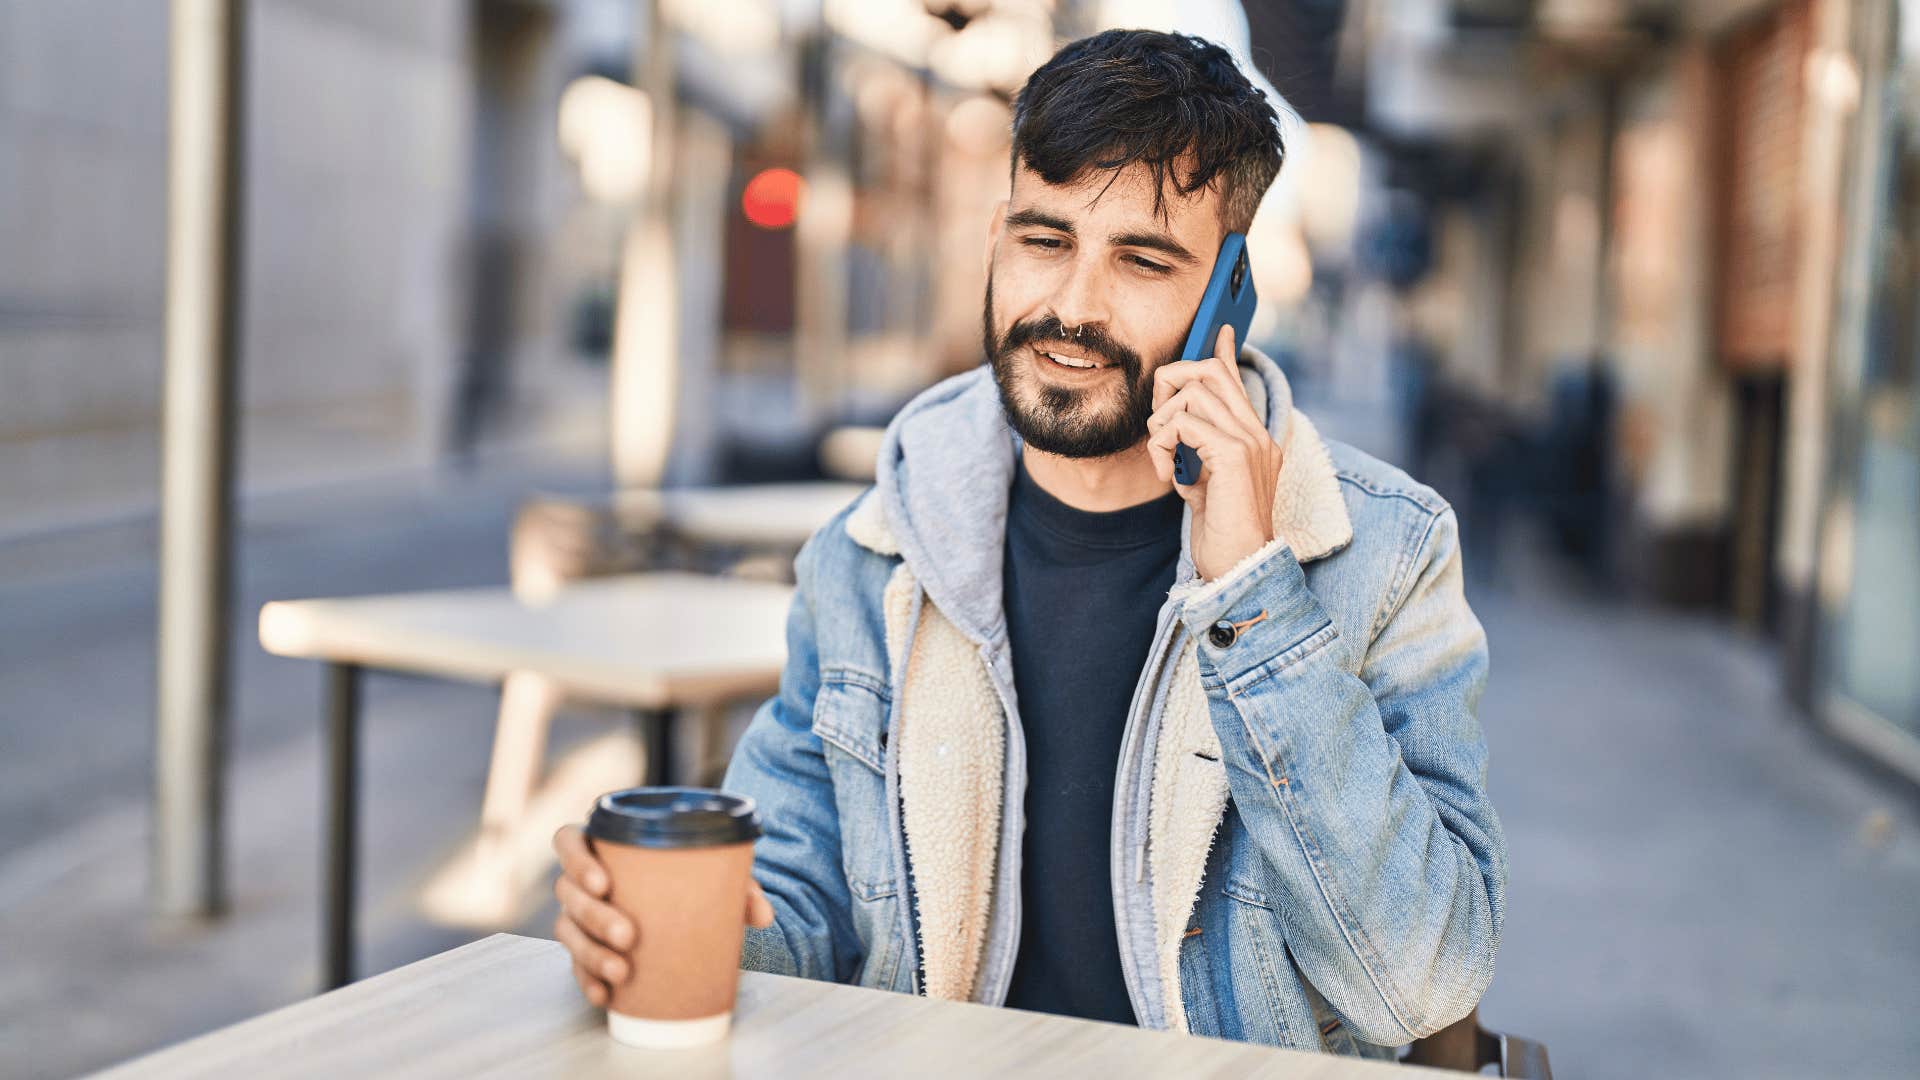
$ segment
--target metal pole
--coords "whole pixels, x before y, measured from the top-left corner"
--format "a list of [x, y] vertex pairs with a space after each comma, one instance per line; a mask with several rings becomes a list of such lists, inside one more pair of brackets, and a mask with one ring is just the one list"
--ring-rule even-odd
[[358, 730], [360, 699], [359, 668], [353, 664], [336, 663], [327, 665], [325, 695], [327, 756], [325, 789], [326, 837], [323, 862], [322, 990], [342, 987], [354, 979], [357, 822], [358, 818]]
[[213, 915], [224, 906], [222, 787], [227, 721], [227, 655], [238, 264], [243, 0], [174, 0], [171, 13], [165, 372], [158, 632], [152, 906], [164, 915]]

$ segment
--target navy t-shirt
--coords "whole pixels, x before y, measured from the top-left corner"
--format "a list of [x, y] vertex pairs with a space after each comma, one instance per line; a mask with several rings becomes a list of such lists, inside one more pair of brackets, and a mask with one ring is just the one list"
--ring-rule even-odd
[[1130, 1024], [1137, 1022], [1124, 984], [1112, 905], [1110, 841], [1116, 767], [1129, 706], [1177, 565], [1183, 504], [1176, 492], [1115, 512], [1086, 512], [1071, 507], [1043, 491], [1020, 465], [1016, 471], [1009, 506], [1004, 567], [1004, 598], [1016, 691], [1027, 751], [1021, 940], [1007, 1003], [1011, 1007]]

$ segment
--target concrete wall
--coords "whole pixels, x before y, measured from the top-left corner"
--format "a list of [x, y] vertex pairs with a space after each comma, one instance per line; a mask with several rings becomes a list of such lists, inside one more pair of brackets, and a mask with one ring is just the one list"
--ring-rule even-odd
[[[102, 438], [150, 420], [159, 386], [166, 114], [166, 5], [139, 2], [54, 4], [9, 0], [0, 6], [0, 515], [0, 529], [9, 529], [59, 491], [58, 475], [83, 453], [89, 475], [110, 468], [113, 455], [134, 450]], [[141, 446], [152, 475], [152, 444]]]
[[384, 4], [374, 0], [256, 3], [250, 36], [245, 323], [242, 392], [250, 423], [242, 482], [273, 485], [333, 473], [308, 455], [334, 457], [355, 443], [366, 467], [421, 465], [434, 459], [441, 439], [445, 395], [461, 331], [463, 281], [460, 271], [471, 111], [464, 3]]
[[[241, 484], [246, 491], [322, 482], [377, 471], [417, 469], [439, 459], [466, 325], [466, 251], [475, 95], [466, 0], [252, 0], [248, 44]], [[168, 5], [160, 0], [0, 0], [0, 535], [150, 511], [156, 485], [163, 297]], [[525, 140], [546, 178], [530, 184], [536, 235], [572, 195], [550, 135], [551, 109], [541, 106]], [[550, 64], [539, 71], [535, 98], [556, 97], [562, 72]], [[555, 325], [532, 324], [533, 352], [551, 348]]]

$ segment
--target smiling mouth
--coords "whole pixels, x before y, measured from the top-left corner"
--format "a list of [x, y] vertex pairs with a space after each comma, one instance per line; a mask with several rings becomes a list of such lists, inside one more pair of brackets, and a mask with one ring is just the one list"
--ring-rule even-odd
[[1091, 357], [1079, 356], [1042, 349], [1035, 349], [1038, 354], [1058, 366], [1073, 370], [1095, 370], [1114, 366], [1113, 364], [1101, 361]]

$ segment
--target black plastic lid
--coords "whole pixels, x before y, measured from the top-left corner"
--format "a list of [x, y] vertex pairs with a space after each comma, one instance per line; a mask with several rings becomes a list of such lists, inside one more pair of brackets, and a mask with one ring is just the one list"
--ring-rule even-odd
[[590, 838], [628, 845], [661, 848], [718, 846], [752, 841], [761, 834], [754, 800], [715, 789], [680, 787], [640, 787], [607, 793], [598, 799], [587, 823]]

